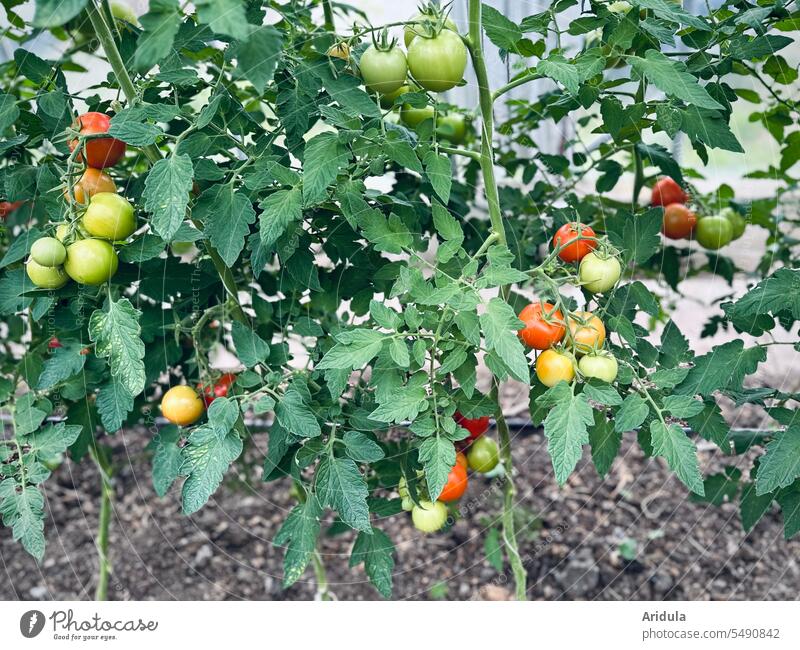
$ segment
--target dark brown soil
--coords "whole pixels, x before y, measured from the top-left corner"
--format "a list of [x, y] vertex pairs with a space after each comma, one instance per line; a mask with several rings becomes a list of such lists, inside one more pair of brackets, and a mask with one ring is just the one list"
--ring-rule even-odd
[[[544, 438], [536, 433], [515, 439], [518, 495], [517, 511], [521, 552], [529, 577], [530, 599], [796, 599], [800, 589], [800, 541], [783, 541], [780, 514], [769, 512], [750, 535], [743, 534], [735, 505], [712, 506], [692, 501], [660, 460], [645, 459], [630, 436], [609, 477], [599, 480], [587, 457], [568, 485], [559, 490], [554, 481]], [[281, 585], [283, 551], [271, 543], [291, 502], [287, 482], [263, 484], [256, 479], [220, 489], [217, 499], [191, 518], [180, 515], [177, 491], [157, 499], [151, 486], [144, 431], [113, 437], [116, 459], [128, 459], [115, 478], [116, 500], [111, 532], [113, 573], [109, 590], [111, 599], [314, 599], [314, 575], [310, 568], [301, 581], [285, 591]], [[513, 591], [509, 575], [500, 574], [487, 563], [483, 548], [487, 527], [499, 508], [500, 488], [493, 482], [476, 477], [462, 503], [466, 514], [447, 533], [420, 538], [405, 512], [379, 524], [392, 535], [397, 545], [394, 592], [397, 599], [507, 599]], [[5, 579], [0, 581], [0, 599], [87, 599], [93, 596], [96, 562], [94, 539], [98, 516], [98, 479], [92, 463], [66, 463], [48, 483], [47, 556], [39, 567], [4, 530], [0, 528], [0, 561]], [[362, 568], [347, 569], [352, 534], [325, 539], [322, 548], [332, 593], [341, 600], [375, 599], [378, 594], [367, 582]], [[723, 458], [710, 450], [700, 452], [704, 471], [718, 469]], [[748, 460], [738, 459], [744, 473]]]

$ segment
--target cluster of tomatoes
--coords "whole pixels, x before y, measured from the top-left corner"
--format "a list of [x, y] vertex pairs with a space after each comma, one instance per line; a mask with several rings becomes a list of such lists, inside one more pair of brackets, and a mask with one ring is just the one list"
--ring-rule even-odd
[[[442, 92], [450, 89], [461, 83], [467, 62], [467, 50], [453, 21], [445, 16], [435, 6], [427, 6], [407, 22], [404, 31], [404, 42], [407, 49], [407, 55], [394, 41], [388, 42], [384, 31], [380, 39], [373, 39], [373, 43], [360, 57], [359, 66], [361, 77], [367, 90], [378, 95], [381, 105], [388, 109], [393, 107], [396, 99], [407, 93], [415, 92], [423, 89], [434, 92]], [[438, 136], [455, 144], [461, 144], [466, 137], [467, 125], [464, 116], [457, 113], [436, 115], [433, 106], [414, 107], [409, 104], [403, 104], [400, 111], [400, 119], [411, 128], [415, 128], [427, 119], [436, 119], [436, 131]], [[347, 60], [351, 57], [348, 43], [342, 42], [335, 45], [328, 51], [328, 55]]]
[[668, 176], [656, 182], [652, 191], [651, 206], [662, 206], [664, 211], [662, 231], [665, 236], [672, 239], [688, 239], [694, 237], [700, 245], [709, 250], [717, 250], [743, 235], [746, 228], [746, 222], [743, 216], [730, 207], [724, 209], [718, 214], [698, 218], [686, 205], [689, 197], [676, 181]]
[[[561, 381], [572, 382], [578, 372], [585, 379], [593, 378], [610, 383], [617, 377], [618, 364], [614, 355], [603, 347], [606, 339], [606, 329], [600, 317], [588, 311], [567, 312], [566, 319], [562, 310], [547, 301], [527, 304], [517, 315], [525, 326], [517, 332], [523, 343], [530, 348], [540, 351], [535, 362], [535, 373], [544, 386], [552, 387]], [[567, 223], [558, 230], [553, 239], [553, 246], [562, 262], [579, 263], [578, 274], [581, 286], [591, 293], [603, 293], [615, 287], [621, 273], [621, 265], [615, 254], [596, 235], [591, 227], [578, 223]]]
[[35, 286], [52, 290], [60, 288], [71, 279], [81, 284], [98, 285], [108, 281], [117, 271], [119, 259], [112, 243], [127, 239], [136, 230], [136, 219], [132, 204], [116, 192], [117, 188], [112, 178], [102, 170], [117, 164], [126, 151], [126, 144], [112, 137], [101, 137], [110, 127], [110, 118], [103, 113], [90, 112], [80, 115], [74, 128], [84, 140], [73, 139], [68, 144], [73, 152], [82, 141], [81, 151], [76, 155], [76, 160], [85, 162], [86, 166], [80, 179], [73, 183], [70, 178], [65, 194], [68, 203], [76, 202], [80, 218], [73, 221], [64, 221], [55, 225], [54, 236], [41, 237], [33, 243], [25, 271]]
[[163, 395], [160, 405], [163, 416], [169, 421], [180, 426], [190, 426], [199, 420], [205, 411], [215, 399], [227, 396], [236, 379], [236, 375], [232, 373], [225, 373], [210, 384], [198, 384], [197, 391], [186, 385], [173, 386]]
[[447, 504], [454, 503], [461, 499], [468, 487], [468, 469], [483, 474], [490, 472], [496, 468], [499, 462], [499, 448], [494, 440], [484, 436], [490, 425], [489, 417], [468, 418], [456, 411], [454, 418], [457, 424], [469, 432], [469, 436], [458, 444], [455, 464], [450, 470], [446, 484], [435, 502], [430, 501], [420, 481], [417, 488], [419, 499], [417, 503], [412, 500], [406, 479], [401, 477], [398, 487], [403, 509], [411, 512], [412, 521], [415, 527], [422, 532], [429, 533], [439, 531], [445, 526], [448, 516]]

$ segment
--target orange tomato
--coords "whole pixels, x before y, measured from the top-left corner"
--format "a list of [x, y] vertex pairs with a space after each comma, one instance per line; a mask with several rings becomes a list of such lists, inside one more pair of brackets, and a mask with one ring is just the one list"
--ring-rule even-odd
[[562, 313], [549, 303], [531, 303], [524, 307], [518, 317], [525, 324], [524, 328], [518, 331], [519, 337], [530, 347], [535, 349], [544, 350], [561, 341], [566, 332]]
[[467, 488], [468, 481], [466, 469], [457, 462], [450, 471], [447, 482], [438, 498], [438, 501], [445, 502], [451, 502], [460, 499], [463, 495]]
[[573, 341], [576, 354], [586, 354], [592, 350], [600, 347], [604, 343], [606, 336], [606, 330], [602, 321], [599, 317], [589, 312], [575, 312], [569, 316], [569, 338]]
[[[115, 184], [112, 178], [101, 170], [89, 167], [75, 184], [73, 188], [73, 193], [76, 201], [82, 204], [86, 204], [91, 197], [99, 193], [116, 193], [117, 189]], [[69, 202], [70, 196], [70, 191], [66, 190], [65, 195]]]

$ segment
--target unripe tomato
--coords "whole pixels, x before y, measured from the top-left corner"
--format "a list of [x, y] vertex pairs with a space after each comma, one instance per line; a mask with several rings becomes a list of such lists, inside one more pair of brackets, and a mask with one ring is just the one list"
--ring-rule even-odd
[[446, 523], [448, 514], [446, 506], [442, 502], [438, 501], [432, 503], [429, 501], [420, 501], [419, 505], [414, 505], [411, 511], [412, 519], [414, 526], [423, 533], [432, 533], [441, 529]]
[[22, 205], [23, 205], [24, 201], [13, 201], [15, 202], [2, 201], [0, 204], [0, 219], [5, 219], [8, 215], [12, 213], [16, 210]]
[[589, 312], [582, 311], [571, 314], [569, 318], [569, 337], [573, 343], [575, 352], [580, 355], [588, 353], [602, 346], [606, 337], [606, 330], [602, 321], [599, 317]]
[[666, 206], [664, 209], [662, 232], [666, 237], [673, 239], [680, 239], [689, 238], [697, 222], [696, 216], [685, 205], [678, 203], [674, 203]]
[[548, 349], [539, 354], [535, 366], [535, 371], [538, 378], [543, 385], [550, 387], [554, 386], [561, 381], [571, 382], [574, 378], [575, 374], [574, 365], [574, 358], [565, 352], [553, 349]]
[[[79, 156], [81, 160], [85, 152], [86, 164], [91, 168], [101, 169], [115, 165], [124, 155], [127, 144], [114, 138], [108, 137], [86, 140], [84, 149]], [[92, 135], [108, 132], [110, 124], [110, 117], [104, 114], [96, 112], [88, 112], [79, 116], [75, 126], [79, 127], [80, 135]], [[76, 139], [69, 142], [69, 147], [72, 151], [78, 146], [80, 141]]]
[[208, 385], [204, 386], [200, 385], [197, 387], [201, 390], [206, 407], [208, 407], [217, 397], [226, 397], [228, 394], [230, 386], [235, 382], [236, 375], [232, 373], [225, 373], [214, 383], [213, 387]]
[[405, 83], [395, 90], [389, 93], [382, 94], [379, 100], [381, 106], [386, 109], [392, 108], [397, 98], [406, 93], [414, 92], [416, 89], [408, 84]]
[[438, 501], [445, 502], [451, 502], [460, 499], [463, 495], [467, 488], [468, 482], [466, 469], [457, 462], [450, 471], [448, 475], [448, 480], [438, 498]]
[[585, 378], [595, 378], [608, 383], [613, 382], [617, 375], [618, 371], [618, 362], [612, 353], [606, 350], [601, 350], [587, 355], [580, 359], [578, 365], [579, 369]]
[[42, 237], [34, 242], [31, 248], [30, 254], [32, 259], [38, 264], [42, 266], [53, 267], [61, 266], [64, 262], [66, 257], [66, 250], [62, 243], [57, 239], [53, 237]]
[[481, 437], [472, 444], [467, 454], [469, 468], [480, 473], [486, 473], [491, 471], [496, 467], [499, 462], [499, 451], [496, 443], [493, 439], [486, 437]]
[[[74, 185], [72, 191], [77, 202], [82, 204], [86, 204], [90, 198], [99, 193], [116, 193], [117, 188], [112, 178], [107, 174], [100, 170], [89, 167], [84, 172], [80, 179]], [[68, 189], [65, 193], [68, 201], [70, 200], [70, 193]]]
[[470, 432], [470, 436], [467, 440], [467, 442], [473, 441], [482, 436], [489, 429], [490, 418], [486, 416], [475, 418], [465, 418], [460, 412], [456, 412], [453, 417], [457, 424]]
[[580, 263], [579, 272], [579, 278], [582, 286], [591, 293], [602, 293], [607, 291], [615, 286], [621, 274], [621, 266], [619, 261], [616, 257], [610, 256], [604, 258], [593, 252], [586, 255]]
[[467, 62], [467, 50], [459, 35], [444, 28], [438, 35], [431, 38], [425, 37], [415, 38], [408, 49], [408, 67], [415, 80], [425, 89], [435, 92], [442, 92], [453, 88], [462, 80]]
[[688, 196], [676, 181], [670, 177], [664, 177], [654, 184], [651, 196], [651, 206], [666, 206], [675, 203], [687, 203]]
[[[554, 249], [560, 246], [563, 246], [558, 254], [560, 259], [568, 263], [580, 261], [583, 257], [596, 248], [597, 244], [596, 240], [589, 240], [577, 239], [578, 235], [578, 223], [568, 223], [561, 226], [554, 236], [552, 244]], [[580, 225], [580, 236], [585, 237], [596, 237], [595, 232], [591, 227], [584, 225]]]
[[699, 244], [705, 248], [711, 250], [717, 250], [730, 243], [733, 237], [733, 228], [730, 221], [723, 216], [706, 216], [699, 220], [697, 224], [695, 237]]
[[333, 45], [328, 49], [327, 54], [330, 57], [339, 58], [345, 61], [348, 61], [350, 57], [350, 48], [347, 42], [340, 42]]
[[463, 452], [459, 451], [456, 454], [456, 464], [464, 468], [465, 470], [468, 469], [468, 460], [466, 456]]
[[118, 266], [118, 257], [112, 245], [108, 241], [97, 239], [81, 239], [70, 244], [67, 248], [67, 257], [63, 268], [69, 276], [78, 283], [90, 285], [99, 285], [109, 280], [116, 273]]
[[[437, 23], [437, 18], [433, 15], [426, 13], [419, 13], [407, 22], [404, 28], [404, 43], [407, 49], [419, 34], [427, 34]], [[444, 22], [444, 29], [457, 33], [458, 29], [453, 20], [448, 17]]]
[[439, 138], [446, 140], [453, 144], [462, 144], [465, 140], [467, 128], [464, 116], [460, 114], [450, 114], [437, 116], [436, 127], [436, 132]]
[[730, 208], [724, 208], [720, 213], [720, 215], [726, 218], [730, 223], [732, 227], [732, 240], [739, 239], [744, 234], [747, 223], [744, 217], [734, 209], [729, 207]]
[[524, 328], [518, 331], [518, 335], [529, 347], [540, 350], [544, 350], [561, 341], [565, 334], [566, 330], [562, 313], [551, 304], [538, 302], [529, 304], [522, 309], [518, 317], [525, 324]]
[[372, 44], [361, 56], [359, 66], [362, 78], [367, 89], [372, 92], [383, 93], [390, 93], [402, 87], [406, 81], [408, 69], [405, 55], [399, 47], [393, 47], [387, 50], [380, 50]]
[[59, 266], [55, 267], [39, 265], [34, 259], [29, 259], [25, 266], [27, 274], [33, 284], [40, 288], [51, 289], [57, 289], [63, 286], [69, 279], [63, 268]]
[[110, 3], [110, 7], [112, 15], [116, 20], [126, 22], [136, 26], [140, 24], [137, 16], [133, 9], [126, 3], [119, 1], [112, 0]]
[[171, 388], [166, 392], [162, 398], [160, 406], [163, 416], [171, 422], [180, 426], [187, 426], [192, 424], [198, 420], [202, 415], [205, 409], [202, 401], [197, 393], [190, 386], [180, 385]]
[[435, 114], [433, 106], [428, 106], [421, 108], [416, 108], [408, 104], [404, 104], [401, 108], [400, 115], [402, 122], [411, 128], [415, 128], [428, 119], [433, 119]]
[[105, 192], [94, 195], [91, 199], [88, 207], [80, 223], [90, 235], [113, 241], [123, 240], [130, 236], [136, 229], [136, 221], [132, 204], [119, 194]]

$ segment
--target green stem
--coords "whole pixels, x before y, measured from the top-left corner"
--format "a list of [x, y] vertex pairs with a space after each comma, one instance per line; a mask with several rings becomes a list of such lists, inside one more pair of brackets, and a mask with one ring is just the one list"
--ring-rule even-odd
[[95, 601], [106, 601], [108, 593], [108, 582], [110, 571], [110, 564], [108, 556], [109, 544], [109, 530], [113, 498], [114, 494], [111, 479], [112, 470], [102, 451], [93, 446], [89, 452], [99, 471], [101, 483], [101, 499], [97, 538], [97, 548], [99, 565], [98, 570], [98, 577], [95, 595]]
[[[634, 181], [632, 201], [632, 208], [634, 212], [637, 208], [640, 194], [644, 183], [644, 174], [642, 157], [635, 143], [632, 146], [632, 151], [634, 162]], [[642, 78], [637, 91], [635, 101], [640, 104], [644, 101], [645, 93], [645, 82]]]
[[330, 2], [330, 0], [322, 0], [322, 4], [323, 8], [325, 23], [325, 27], [327, 31], [333, 32], [335, 27], [334, 22], [334, 16]]
[[493, 100], [495, 100], [501, 96], [517, 87], [534, 80], [542, 78], [541, 75], [535, 72], [526, 73], [494, 91], [492, 95]]
[[[494, 168], [493, 137], [493, 97], [490, 89], [482, 44], [482, 7], [481, 0], [469, 0], [469, 35], [467, 41], [478, 83], [479, 99], [482, 126], [481, 131], [481, 151], [480, 162], [493, 234], [496, 234], [499, 245], [507, 245]], [[503, 529], [503, 538], [516, 586], [515, 592], [517, 600], [525, 600], [527, 596], [527, 575], [519, 554], [513, 512], [515, 490], [513, 482], [513, 462], [511, 453], [510, 436], [500, 405], [498, 385], [495, 381], [491, 396], [496, 405], [496, 419], [500, 442], [500, 455], [505, 469], [503, 509], [502, 517]], [[500, 289], [501, 296], [507, 300], [511, 289], [507, 284]]]
[[315, 549], [312, 558], [316, 581], [317, 583], [317, 594], [322, 601], [329, 601], [333, 599], [328, 587], [328, 583], [326, 571], [321, 555], [318, 549]]

